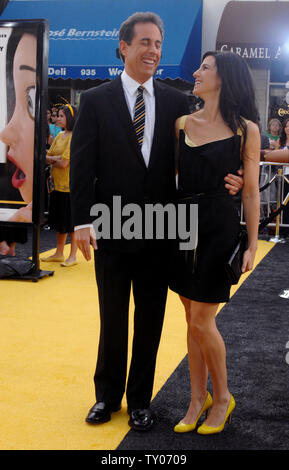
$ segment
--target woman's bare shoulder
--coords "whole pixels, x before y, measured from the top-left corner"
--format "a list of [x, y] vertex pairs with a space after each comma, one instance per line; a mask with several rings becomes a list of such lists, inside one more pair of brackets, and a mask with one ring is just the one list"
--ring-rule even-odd
[[181, 129], [184, 129], [185, 125], [186, 122], [189, 115], [183, 115], [178, 118], [177, 119], [175, 123], [175, 128], [177, 132]]
[[247, 133], [254, 135], [260, 134], [260, 130], [258, 125], [252, 121], [250, 120], [245, 120], [247, 128]]

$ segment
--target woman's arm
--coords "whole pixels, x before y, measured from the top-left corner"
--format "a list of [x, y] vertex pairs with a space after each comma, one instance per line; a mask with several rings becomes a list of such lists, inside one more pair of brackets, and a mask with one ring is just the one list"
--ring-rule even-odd
[[259, 222], [260, 218], [260, 204], [259, 181], [260, 142], [260, 133], [257, 125], [252, 122], [248, 122], [247, 131], [247, 137], [245, 146], [243, 162], [244, 170], [244, 184], [242, 192], [242, 199], [248, 235], [248, 249], [244, 252], [242, 271], [245, 272], [251, 270], [253, 267], [254, 260], [257, 247]]
[[283, 149], [269, 151], [265, 150], [266, 151], [262, 151], [262, 158], [261, 156], [262, 161], [272, 162], [289, 163], [289, 151], [288, 147]]
[[46, 158], [46, 163], [53, 166], [53, 167], [60, 168], [65, 168], [69, 165], [70, 157], [70, 149], [71, 135], [70, 138], [66, 140], [65, 147], [63, 151], [62, 155], [54, 155], [55, 150], [60, 149], [56, 145], [58, 141], [59, 137], [58, 135], [53, 142], [50, 148], [47, 153]]
[[182, 116], [178, 118], [175, 123], [175, 174], [178, 175], [178, 169], [179, 151], [179, 134], [181, 126], [182, 120], [183, 118], [184, 120], [184, 116]]
[[53, 167], [60, 168], [64, 168], [68, 166], [69, 164], [69, 160], [64, 159], [61, 155], [57, 156], [47, 156], [46, 159], [46, 163], [52, 165]]
[[57, 156], [50, 155], [49, 157], [47, 154], [46, 159], [46, 163], [50, 165], [52, 165], [58, 160], [61, 158], [61, 155]]
[[179, 133], [181, 126], [182, 120], [184, 120], [184, 116], [182, 116], [178, 118], [175, 123], [175, 134], [177, 142], [179, 141]]
[[48, 142], [49, 146], [51, 146], [53, 141], [53, 136], [50, 134], [49, 133]]

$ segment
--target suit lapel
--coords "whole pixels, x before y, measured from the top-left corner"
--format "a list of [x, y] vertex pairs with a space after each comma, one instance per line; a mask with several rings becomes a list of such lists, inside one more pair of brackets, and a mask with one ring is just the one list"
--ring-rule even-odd
[[125, 96], [120, 76], [112, 81], [108, 90], [111, 95], [111, 104], [113, 108], [115, 113], [116, 113], [130, 144], [134, 147], [136, 155], [142, 165], [146, 168], [146, 167], [136, 136], [133, 126], [131, 117], [126, 101]]

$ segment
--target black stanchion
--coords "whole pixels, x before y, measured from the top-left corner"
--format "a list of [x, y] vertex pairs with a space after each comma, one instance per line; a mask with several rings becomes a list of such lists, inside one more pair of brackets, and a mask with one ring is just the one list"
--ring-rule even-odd
[[[261, 233], [264, 228], [277, 217], [276, 224], [276, 229], [275, 238], [270, 241], [276, 242], [281, 241], [279, 238], [280, 216], [281, 212], [283, 211], [287, 204], [289, 200], [289, 192], [281, 203], [281, 182], [283, 178], [287, 183], [288, 181], [284, 174], [282, 169], [279, 169], [277, 174], [272, 177], [268, 183], [259, 188], [259, 192], [261, 192], [268, 188], [277, 178], [278, 184], [278, 188], [277, 205], [276, 209], [271, 212], [267, 217], [260, 221], [259, 228], [259, 233]], [[271, 162], [266, 162], [269, 163]]]

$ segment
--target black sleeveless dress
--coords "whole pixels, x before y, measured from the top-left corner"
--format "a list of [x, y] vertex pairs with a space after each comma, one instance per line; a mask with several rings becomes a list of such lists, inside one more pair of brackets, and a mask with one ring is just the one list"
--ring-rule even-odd
[[194, 272], [189, 269], [183, 252], [177, 250], [172, 257], [172, 268], [169, 285], [170, 289], [185, 297], [196, 301], [213, 303], [228, 302], [231, 286], [225, 272], [224, 264], [229, 258], [236, 244], [240, 230], [240, 210], [241, 202], [240, 197], [232, 197], [224, 186], [224, 177], [229, 173], [236, 174], [241, 165], [240, 156], [241, 135], [236, 135], [219, 141], [215, 141], [199, 146], [188, 145], [187, 137], [184, 131], [180, 129], [179, 147], [178, 180], [178, 192], [180, 201], [188, 197], [193, 197], [189, 202], [198, 203], [198, 243], [195, 254]]

